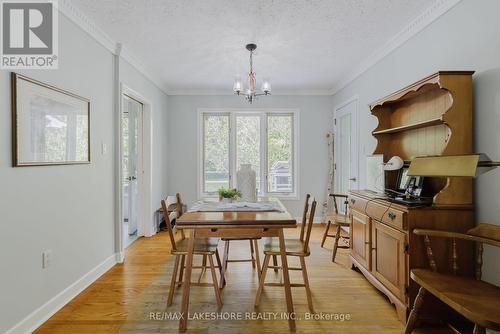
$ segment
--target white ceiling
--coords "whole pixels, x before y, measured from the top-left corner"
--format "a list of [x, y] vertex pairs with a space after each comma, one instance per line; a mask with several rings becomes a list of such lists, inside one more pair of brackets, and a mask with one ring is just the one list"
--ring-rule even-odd
[[271, 81], [274, 92], [308, 92], [315, 94], [330, 92], [347, 74], [400, 32], [411, 22], [439, 0], [204, 0], [72, 0], [73, 4], [114, 40], [121, 43], [158, 78], [162, 87], [173, 93], [206, 92], [231, 92], [234, 77], [244, 77], [248, 70], [248, 54], [244, 45], [254, 41], [258, 46], [254, 59], [254, 66], [258, 81], [264, 78]]

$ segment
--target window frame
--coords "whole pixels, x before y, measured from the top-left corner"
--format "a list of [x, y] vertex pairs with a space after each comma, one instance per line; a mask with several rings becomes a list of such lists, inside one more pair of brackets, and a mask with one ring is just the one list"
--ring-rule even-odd
[[[218, 196], [217, 192], [205, 192], [204, 167], [204, 117], [207, 115], [229, 115], [229, 186], [233, 188], [236, 184], [237, 159], [236, 120], [238, 116], [260, 116], [260, 174], [261, 176], [259, 197], [276, 197], [281, 199], [294, 200], [298, 200], [299, 186], [299, 170], [298, 166], [299, 154], [298, 144], [299, 132], [299, 118], [300, 110], [293, 108], [251, 108], [245, 109], [211, 108], [197, 108], [197, 114], [198, 125], [197, 148], [198, 152], [197, 156], [198, 160], [197, 165], [197, 188], [198, 198], [212, 198]], [[268, 192], [268, 157], [267, 153], [268, 129], [268, 115], [286, 115], [292, 116], [292, 188], [292, 192]]]

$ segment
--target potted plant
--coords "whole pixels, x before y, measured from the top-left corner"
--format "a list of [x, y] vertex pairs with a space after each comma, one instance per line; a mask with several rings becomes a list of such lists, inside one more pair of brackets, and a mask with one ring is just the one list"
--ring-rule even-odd
[[233, 202], [236, 198], [241, 197], [241, 192], [235, 188], [231, 189], [227, 189], [223, 187], [221, 187], [218, 191], [219, 196], [219, 200], [225, 203], [229, 203]]

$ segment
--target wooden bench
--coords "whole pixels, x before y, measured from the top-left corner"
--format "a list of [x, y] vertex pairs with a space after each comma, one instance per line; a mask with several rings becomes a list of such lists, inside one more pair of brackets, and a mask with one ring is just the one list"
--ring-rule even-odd
[[[408, 319], [405, 330], [405, 334], [410, 334], [416, 325], [420, 310], [424, 303], [424, 296], [428, 293], [432, 294], [457, 312], [475, 324], [474, 333], [486, 333], [485, 329], [500, 330], [500, 287], [481, 281], [483, 244], [500, 247], [500, 226], [488, 224], [479, 224], [478, 226], [470, 230], [465, 234], [445, 231], [416, 229], [412, 232], [423, 237], [429, 263], [430, 269], [411, 269], [410, 277], [421, 286]], [[466, 240], [477, 243], [476, 256], [475, 278], [463, 277], [438, 273], [437, 267], [434, 258], [430, 237], [449, 238], [452, 243], [452, 266], [455, 275], [457, 271], [457, 254], [456, 239]]]

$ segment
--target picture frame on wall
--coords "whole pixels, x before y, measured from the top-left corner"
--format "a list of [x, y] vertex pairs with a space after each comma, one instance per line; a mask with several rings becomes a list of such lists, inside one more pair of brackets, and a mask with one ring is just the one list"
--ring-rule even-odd
[[12, 126], [12, 151], [13, 167], [83, 164], [90, 164], [90, 100], [69, 92], [16, 73], [11, 72]]

